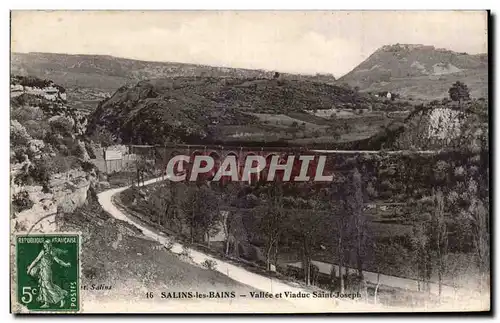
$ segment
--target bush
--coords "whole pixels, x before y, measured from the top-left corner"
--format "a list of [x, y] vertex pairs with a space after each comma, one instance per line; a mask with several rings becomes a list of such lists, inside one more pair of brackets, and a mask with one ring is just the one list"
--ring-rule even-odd
[[201, 263], [202, 266], [207, 269], [211, 270], [215, 270], [217, 266], [217, 262], [213, 260], [209, 259], [206, 259], [205, 261]]
[[74, 122], [73, 120], [67, 117], [61, 116], [55, 116], [57, 117], [52, 117], [49, 121], [52, 131], [55, 133], [61, 134], [64, 137], [69, 137], [71, 136], [73, 132]]
[[96, 159], [96, 156], [93, 148], [92, 145], [87, 142], [85, 142], [85, 147], [90, 158], [91, 159]]
[[86, 161], [81, 161], [82, 170], [86, 172], [90, 172], [94, 169], [97, 169], [95, 165], [93, 163]]
[[43, 192], [49, 192], [49, 184], [51, 176], [56, 173], [62, 173], [74, 168], [80, 167], [79, 159], [73, 156], [66, 157], [59, 155], [56, 156], [51, 158], [45, 158], [36, 160], [26, 169], [29, 165], [25, 165], [22, 171], [15, 176], [14, 182], [18, 185], [29, 185], [38, 184], [43, 186]]
[[30, 198], [28, 192], [24, 190], [14, 195], [12, 200], [12, 204], [14, 211], [14, 212], [18, 213], [24, 211], [22, 210], [26, 210], [31, 209], [34, 204], [32, 200]]
[[31, 138], [28, 133], [24, 126], [20, 124], [17, 120], [12, 120], [10, 127], [11, 146], [13, 147], [20, 146], [26, 146]]
[[22, 163], [26, 161], [26, 158], [30, 159], [30, 152], [28, 148], [23, 146], [17, 146], [11, 150], [11, 163], [15, 164], [16, 163]]
[[110, 146], [115, 144], [115, 141], [113, 136], [112, 133], [108, 130], [104, 128], [100, 127], [97, 127], [99, 128], [95, 130], [90, 138], [92, 142], [96, 143], [100, 143], [101, 145], [105, 147]]
[[85, 155], [89, 156], [85, 150], [85, 146], [80, 144], [77, 140], [71, 140], [71, 143], [65, 145], [69, 148], [71, 155], [75, 156], [79, 158], [84, 158]]
[[29, 76], [15, 76], [11, 77], [11, 84], [19, 84], [23, 86], [42, 88], [48, 87], [54, 84], [52, 81], [38, 78], [37, 77]]
[[30, 166], [28, 174], [33, 179], [35, 183], [41, 184], [44, 188], [47, 191], [48, 187], [50, 181], [50, 177], [53, 173], [53, 171], [50, 166], [46, 163], [42, 161], [38, 162], [33, 166]]
[[24, 124], [25, 122], [30, 121], [39, 121], [43, 120], [44, 116], [44, 114], [42, 110], [38, 107], [34, 106], [21, 106], [19, 107], [14, 107], [12, 108], [11, 119], [15, 119]]
[[167, 241], [164, 245], [166, 249], [170, 251], [173, 248], [174, 244], [172, 240], [167, 240]]
[[50, 174], [61, 173], [67, 172], [68, 170], [78, 168], [82, 165], [81, 164], [78, 158], [74, 156], [64, 156], [60, 154], [50, 158], [46, 158], [35, 162], [38, 169], [39, 168], [46, 169]]
[[47, 132], [43, 141], [55, 148], [57, 148], [63, 143], [62, 138], [60, 135], [54, 133], [49, 131], [50, 132]]
[[46, 122], [42, 121], [29, 120], [24, 123], [25, 128], [30, 136], [36, 139], [44, 139], [46, 135], [50, 130], [49, 126]]
[[185, 246], [183, 246], [182, 253], [181, 251], [180, 256], [186, 257], [189, 258], [191, 257], [190, 252], [190, 250]]

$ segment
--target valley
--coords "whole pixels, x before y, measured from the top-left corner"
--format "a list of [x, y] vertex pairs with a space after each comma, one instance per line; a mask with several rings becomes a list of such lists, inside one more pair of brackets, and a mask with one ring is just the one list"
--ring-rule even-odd
[[[443, 292], [446, 288], [467, 289], [473, 297], [481, 298], [489, 281], [489, 115], [487, 55], [471, 55], [420, 45], [396, 45], [382, 47], [352, 71], [339, 78], [329, 74], [304, 75], [267, 71], [162, 62], [149, 62], [99, 55], [75, 55], [40, 53], [13, 53], [11, 64], [11, 225], [15, 230], [56, 231], [62, 228], [83, 230], [92, 237], [84, 243], [85, 282], [91, 284], [101, 274], [100, 283], [109, 284], [115, 279], [140, 280], [144, 288], [165, 289], [167, 283], [206, 291], [224, 286], [245, 294], [249, 287], [266, 291], [279, 286], [286, 293], [295, 285], [300, 299], [303, 290], [345, 294], [362, 293], [366, 305], [425, 307], [434, 302], [446, 304], [465, 302]], [[262, 183], [217, 185], [209, 182], [184, 183], [156, 182], [143, 187], [142, 182], [165, 175], [166, 148], [215, 147], [304, 151], [327, 154], [335, 179], [326, 186], [313, 183]], [[411, 280], [418, 287], [404, 288], [379, 281], [381, 276]], [[120, 157], [112, 169], [105, 155], [116, 148]], [[134, 265], [127, 265], [128, 251], [133, 255]], [[156, 239], [162, 246], [151, 247]]]

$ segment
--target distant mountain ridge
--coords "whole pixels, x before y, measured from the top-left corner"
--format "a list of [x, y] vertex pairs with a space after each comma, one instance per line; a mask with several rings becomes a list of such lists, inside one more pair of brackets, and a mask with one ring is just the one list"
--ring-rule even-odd
[[467, 84], [473, 97], [487, 97], [488, 89], [488, 54], [471, 55], [425, 45], [413, 44], [397, 44], [382, 46], [350, 72], [340, 78], [337, 82], [346, 83], [363, 91], [391, 91], [399, 93], [403, 96], [426, 99], [438, 99], [448, 96], [447, 90], [455, 81], [461, 81]]
[[[106, 55], [81, 55], [31, 52], [32, 53], [11, 53], [11, 74], [30, 75], [52, 80], [66, 87], [82, 87], [115, 90], [124, 85], [132, 85], [143, 80], [158, 78], [203, 76], [208, 77], [259, 78], [272, 78], [276, 76], [274, 71], [256, 70], [239, 68], [217, 67], [195, 64], [145, 61], [122, 58]], [[284, 73], [279, 72], [280, 77], [288, 79], [311, 80], [326, 82], [335, 82], [335, 77], [330, 74], [307, 75]]]

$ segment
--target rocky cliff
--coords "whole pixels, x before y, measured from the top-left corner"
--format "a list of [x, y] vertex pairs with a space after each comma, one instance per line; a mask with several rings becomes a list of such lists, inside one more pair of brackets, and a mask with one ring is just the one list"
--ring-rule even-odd
[[94, 184], [97, 176], [95, 168], [88, 162], [90, 146], [83, 134], [86, 128], [87, 119], [67, 103], [65, 89], [51, 81], [30, 77], [13, 76], [11, 80], [11, 181], [10, 185], [11, 197], [11, 213], [12, 229], [16, 231], [39, 230], [50, 231], [55, 229], [54, 215], [59, 212], [71, 212], [85, 203], [90, 189]]
[[[56, 216], [59, 213], [68, 213], [72, 212], [77, 208], [85, 204], [89, 195], [89, 190], [96, 182], [96, 174], [75, 169], [62, 173], [54, 174], [50, 180], [49, 190], [45, 191], [41, 185], [17, 185], [12, 179], [11, 184], [11, 195], [15, 204], [17, 197], [22, 196], [32, 202], [31, 207], [23, 209], [19, 212], [14, 212], [11, 221], [12, 229], [21, 232], [48, 232], [55, 231], [57, 227]], [[15, 176], [16, 172], [11, 173]]]

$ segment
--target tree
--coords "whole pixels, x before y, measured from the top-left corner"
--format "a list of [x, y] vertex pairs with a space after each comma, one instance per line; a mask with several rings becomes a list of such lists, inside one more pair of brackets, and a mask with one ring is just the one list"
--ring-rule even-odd
[[171, 223], [173, 228], [177, 230], [177, 232], [182, 232], [183, 220], [181, 213], [182, 201], [182, 196], [184, 196], [182, 189], [186, 187], [183, 183], [169, 182], [168, 183], [169, 188], [168, 195], [169, 206], [165, 213], [166, 218], [169, 223]]
[[23, 190], [12, 196], [12, 208], [15, 213], [18, 213], [31, 208], [34, 204], [32, 200], [30, 198], [29, 193], [25, 190]]
[[226, 255], [227, 256], [229, 252], [230, 240], [229, 213], [229, 211], [221, 211], [221, 216], [222, 226], [224, 234], [225, 240], [224, 255]]
[[325, 213], [320, 199], [311, 199], [308, 204], [304, 199], [298, 198], [290, 199], [290, 208], [288, 208], [289, 213], [287, 221], [288, 228], [287, 235], [292, 237], [296, 248], [302, 251], [302, 266], [304, 274], [304, 282], [308, 285], [315, 284], [319, 273], [319, 268], [312, 263], [314, 247], [320, 243], [324, 243], [328, 239], [329, 223], [330, 218], [328, 213]]
[[463, 83], [459, 81], [456, 81], [449, 90], [448, 92], [451, 100], [454, 101], [458, 101], [460, 104], [464, 101], [470, 100], [470, 92], [466, 84]]
[[341, 136], [336, 126], [334, 125], [330, 125], [326, 130], [327, 133], [332, 136], [335, 140], [339, 140], [341, 137]]
[[354, 247], [356, 258], [356, 263], [359, 278], [366, 295], [367, 293], [363, 272], [363, 264], [366, 252], [367, 230], [367, 222], [363, 212], [363, 203], [362, 182], [361, 175], [356, 167], [354, 168], [344, 194], [344, 209], [349, 219], [352, 235], [354, 239]]
[[[338, 261], [339, 271], [341, 283], [341, 292], [343, 292], [344, 286], [343, 287], [342, 270], [342, 253], [340, 249], [340, 244], [342, 240], [339, 236], [343, 231], [339, 227], [338, 206], [337, 207], [338, 199], [337, 200], [338, 192], [336, 183], [332, 183], [325, 192], [326, 195], [325, 202], [326, 200], [325, 207], [328, 221], [332, 224], [328, 227], [329, 233], [327, 237], [330, 241], [329, 245], [331, 245], [332, 255], [333, 260], [338, 256]], [[336, 269], [333, 265], [330, 274], [331, 285], [333, 288], [335, 282], [336, 274]]]
[[267, 270], [271, 270], [271, 259], [277, 257], [278, 249], [279, 239], [283, 231], [283, 225], [286, 214], [285, 213], [283, 202], [283, 192], [282, 185], [276, 182], [271, 188], [268, 194], [268, 198], [264, 205], [255, 209], [255, 213], [257, 217], [258, 226], [265, 238], [265, 246], [266, 266]]
[[158, 225], [166, 224], [165, 218], [168, 213], [169, 208], [172, 203], [170, 198], [169, 189], [166, 187], [167, 183], [162, 183], [158, 188], [154, 190], [150, 197], [154, 212], [156, 215], [156, 220]]
[[[344, 270], [347, 272], [346, 268], [344, 268], [346, 251], [348, 251], [347, 242], [349, 234], [349, 217], [345, 214], [344, 210], [346, 202], [345, 201], [345, 189], [347, 186], [347, 179], [343, 176], [338, 176], [337, 182], [333, 182], [329, 189], [327, 202], [330, 221], [334, 225], [331, 236], [332, 246], [337, 246], [332, 248], [336, 254], [332, 255], [332, 258], [338, 258], [339, 277], [340, 285], [340, 293], [344, 293], [345, 289], [345, 279]], [[335, 271], [332, 267], [331, 278], [333, 284]]]
[[210, 234], [214, 233], [218, 228], [220, 218], [220, 214], [218, 205], [219, 201], [219, 196], [212, 190], [204, 184], [191, 183], [187, 188], [186, 198], [183, 202], [183, 208], [185, 215], [187, 224], [190, 230], [190, 237], [191, 243], [194, 243], [200, 235], [206, 238], [207, 246], [210, 242]]
[[[411, 239], [412, 244], [415, 250], [415, 259], [419, 280], [418, 287], [419, 285], [419, 290], [426, 290], [430, 293], [430, 281], [432, 269], [432, 265], [430, 257], [430, 242], [428, 221], [419, 221], [413, 226], [413, 230], [412, 234]], [[421, 289], [420, 280], [421, 280], [423, 284]]]
[[380, 251], [380, 247], [376, 242], [374, 245], [374, 253], [376, 258], [377, 270], [377, 281], [374, 292], [374, 304], [377, 304], [378, 302], [378, 292], [380, 285], [380, 262], [384, 261], [385, 260], [384, 258], [380, 259], [377, 259], [377, 255], [378, 256], [383, 253], [381, 252]]
[[346, 120], [343, 125], [343, 129], [345, 133], [347, 133], [351, 131], [351, 126]]
[[476, 263], [480, 273], [479, 282], [479, 290], [482, 292], [484, 288], [487, 284], [485, 276], [489, 271], [490, 244], [489, 213], [483, 202], [479, 197], [478, 183], [472, 179], [470, 179], [467, 184], [467, 188], [465, 194], [466, 201], [468, 204], [466, 208], [461, 212], [461, 218], [465, 220], [463, 228], [471, 233]]
[[438, 267], [438, 275], [439, 293], [440, 297], [442, 293], [442, 284], [443, 274], [445, 270], [446, 258], [447, 251], [448, 247], [448, 236], [444, 213], [444, 200], [442, 191], [439, 188], [434, 195], [434, 208], [433, 225], [435, 240], [437, 257]]
[[135, 164], [137, 181], [137, 186], [141, 186], [141, 181], [144, 186], [145, 178], [145, 174], [147, 174], [149, 169], [150, 169], [150, 166], [146, 158], [146, 156], [141, 155], [137, 155]]
[[221, 216], [222, 226], [224, 233], [225, 239], [225, 243], [224, 254], [227, 255], [229, 254], [229, 250], [231, 238], [232, 231], [231, 220], [231, 216], [235, 216], [228, 211], [222, 209], [222, 206], [227, 205], [233, 205], [234, 202], [237, 202], [239, 190], [239, 186], [232, 183], [228, 183], [230, 184], [225, 186], [221, 190], [221, 194], [219, 206], [219, 212]]
[[64, 137], [71, 137], [75, 123], [71, 118], [64, 116], [56, 116], [49, 119], [50, 128], [53, 133], [62, 135]]

